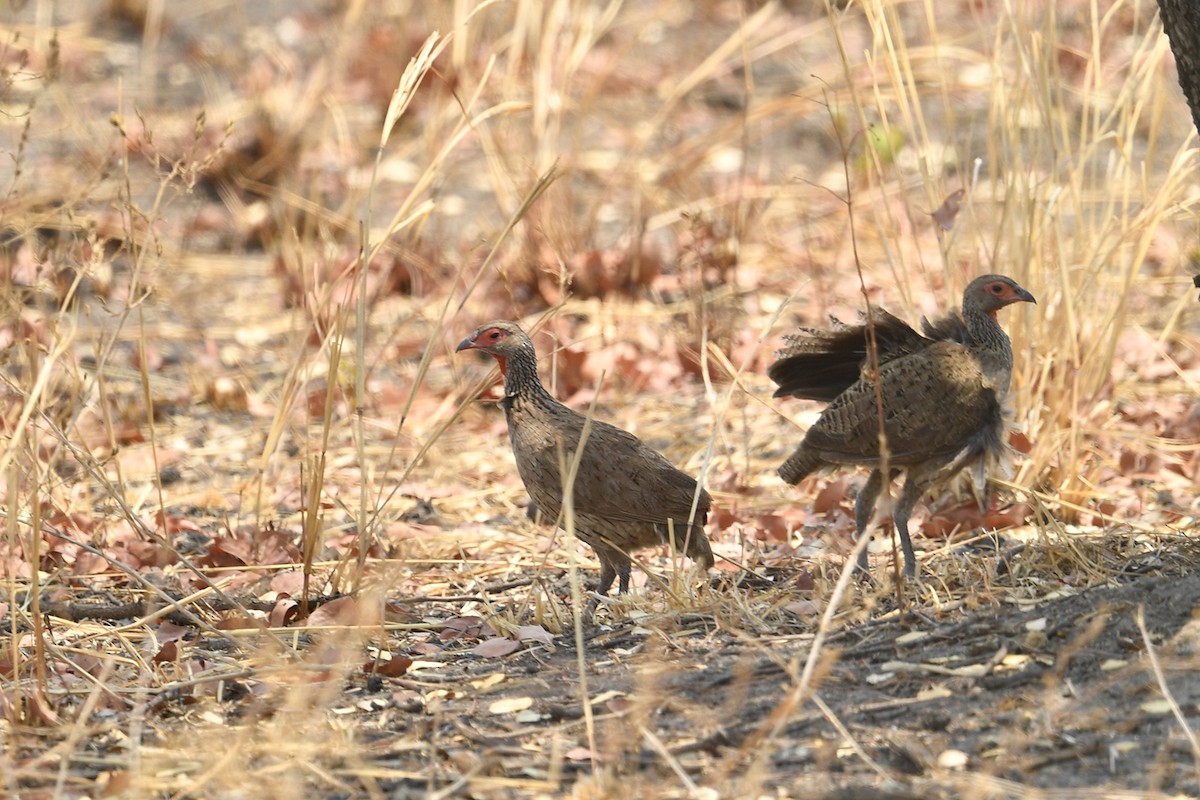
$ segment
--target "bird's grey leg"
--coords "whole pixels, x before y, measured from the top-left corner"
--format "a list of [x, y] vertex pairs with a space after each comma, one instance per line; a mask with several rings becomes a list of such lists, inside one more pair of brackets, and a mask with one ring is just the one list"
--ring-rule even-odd
[[601, 564], [600, 578], [595, 594], [585, 608], [582, 615], [585, 623], [590, 625], [600, 601], [608, 596], [613, 583], [619, 579], [618, 593], [628, 593], [632, 560], [621, 550], [605, 543], [589, 541]]
[[590, 542], [592, 547], [601, 563], [601, 572], [597, 592], [601, 595], [608, 595], [614, 581], [619, 579], [618, 588], [618, 593], [628, 593], [631, 569], [631, 559], [624, 552], [617, 548], [602, 542]]
[[[858, 494], [855, 505], [856, 538], [860, 538], [865, 535], [873, 513], [875, 504], [882, 487], [882, 475], [879, 469], [874, 469], [870, 474], [866, 482]], [[860, 551], [857, 568], [862, 573], [868, 573], [868, 556], [866, 546]]]
[[925, 490], [926, 486], [919, 471], [915, 470], [907, 475], [901, 494], [893, 513], [894, 524], [899, 535], [904, 558], [903, 578], [913, 578], [916, 573], [916, 558], [908, 528], [908, 522], [913, 508]]
[[623, 556], [622, 562], [617, 565], [617, 569], [619, 578], [618, 585], [618, 594], [628, 594], [631, 574], [631, 560]]

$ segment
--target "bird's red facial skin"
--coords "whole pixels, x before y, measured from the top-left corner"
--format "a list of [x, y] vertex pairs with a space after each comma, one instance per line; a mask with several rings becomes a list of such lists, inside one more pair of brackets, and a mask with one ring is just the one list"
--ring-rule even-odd
[[477, 333], [460, 343], [455, 351], [461, 351], [470, 349], [481, 350], [490, 354], [497, 360], [502, 374], [506, 374], [506, 357], [497, 352], [493, 348], [509, 336], [510, 332], [497, 327], [492, 327]]
[[988, 285], [985, 290], [998, 299], [1005, 305], [1025, 301], [1026, 298], [1011, 286], [1001, 282], [995, 282]]
[[485, 348], [495, 344], [506, 338], [508, 333], [498, 328], [490, 328], [476, 337], [477, 347]]
[[506, 375], [506, 357], [494, 352], [489, 349], [509, 336], [508, 332], [498, 328], [490, 328], [477, 335], [472, 341], [472, 347], [490, 352], [497, 361], [502, 375]]

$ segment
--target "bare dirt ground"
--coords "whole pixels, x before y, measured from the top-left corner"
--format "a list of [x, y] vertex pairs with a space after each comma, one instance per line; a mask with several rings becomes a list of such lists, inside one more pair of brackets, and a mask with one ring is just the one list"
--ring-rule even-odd
[[[505, 3], [16, 4], [4, 10], [3, 360], [0, 469], [6, 530], [0, 539], [0, 785], [10, 797], [733, 797], [950, 798], [1200, 797], [1200, 579], [1197, 575], [1200, 332], [1191, 288], [1196, 143], [1152, 9], [1135, 3], [986, 5], [523, 2]], [[1014, 338], [1015, 472], [990, 484], [984, 511], [964, 484], [935, 491], [918, 515], [922, 580], [896, 586], [890, 535], [872, 545], [874, 584], [840, 584], [860, 474], [827, 475], [785, 488], [773, 472], [820, 409], [774, 399], [765, 371], [784, 332], [877, 302], [913, 321], [949, 308], [972, 275], [1008, 272], [1039, 298], [1001, 320]], [[531, 522], [507, 444], [493, 364], [452, 350], [480, 322], [501, 316], [535, 328], [544, 377], [563, 401], [633, 431], [703, 481], [716, 500], [707, 529], [720, 561], [707, 577], [650, 551], [631, 596], [602, 604], [591, 624], [576, 618], [597, 573], [590, 550]], [[360, 282], [364, 230], [373, 255]]]

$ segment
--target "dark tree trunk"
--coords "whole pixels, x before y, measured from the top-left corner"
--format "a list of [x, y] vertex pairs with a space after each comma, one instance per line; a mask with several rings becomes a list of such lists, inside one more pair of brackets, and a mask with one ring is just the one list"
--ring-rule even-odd
[[1158, 0], [1162, 21], [1177, 63], [1178, 79], [1184, 95], [1192, 112], [1193, 121], [1200, 132], [1200, 9], [1195, 0]]
[[[1158, 0], [1162, 22], [1176, 60], [1178, 77], [1181, 88], [1191, 110], [1194, 124], [1200, 133], [1200, 9], [1195, 0]], [[1195, 275], [1192, 282], [1200, 289], [1200, 275]]]

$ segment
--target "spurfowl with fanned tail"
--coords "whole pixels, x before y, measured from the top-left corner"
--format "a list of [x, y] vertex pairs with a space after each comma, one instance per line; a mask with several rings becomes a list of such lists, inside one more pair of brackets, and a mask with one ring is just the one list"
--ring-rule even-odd
[[[803, 329], [790, 336], [768, 373], [779, 387], [774, 396], [793, 396], [830, 403], [796, 450], [778, 470], [783, 480], [792, 485], [821, 468], [862, 464], [873, 469], [854, 506], [857, 534], [863, 536], [884, 481], [880, 466], [880, 416], [876, 396], [882, 397], [890, 478], [905, 469], [906, 479], [892, 516], [904, 553], [904, 576], [914, 576], [916, 563], [907, 523], [915, 503], [932, 486], [971, 464], [978, 466], [977, 481], [981, 481], [985, 460], [1006, 450], [1004, 409], [1012, 372], [1012, 344], [995, 317], [999, 309], [1016, 302], [1036, 302], [1033, 296], [1008, 277], [993, 274], [975, 278], [964, 290], [961, 314], [955, 312], [933, 323], [922, 320], [923, 335], [886, 311], [876, 309], [869, 322], [849, 326], [835, 319], [830, 330]], [[869, 353], [872, 326], [878, 358], [875, 364]], [[858, 563], [861, 570], [867, 566], [865, 549]]]
[[[713, 567], [713, 556], [703, 529], [712, 498], [691, 478], [631, 434], [607, 423], [591, 420], [573, 486], [574, 525], [577, 536], [593, 548], [602, 566], [597, 593], [606, 594], [618, 578], [620, 593], [628, 592], [631, 564], [629, 551], [666, 543], [671, 531], [677, 548], [707, 568]], [[544, 519], [552, 521], [558, 517], [563, 503], [563, 474], [570, 468], [584, 431], [586, 418], [553, 398], [544, 387], [537, 374], [537, 357], [531, 340], [514, 322], [494, 321], [481, 326], [457, 346], [456, 351], [475, 349], [494, 355], [504, 376], [504, 408], [516, 464], [523, 483]]]

